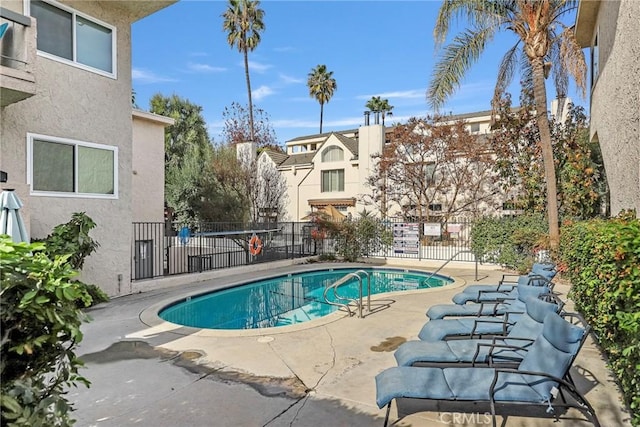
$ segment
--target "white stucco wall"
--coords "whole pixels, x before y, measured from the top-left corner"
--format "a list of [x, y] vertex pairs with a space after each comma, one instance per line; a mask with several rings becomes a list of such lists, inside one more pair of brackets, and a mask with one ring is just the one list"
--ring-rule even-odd
[[[2, 109], [0, 140], [0, 168], [9, 173], [10, 180], [22, 188], [20, 195], [27, 206], [32, 237], [39, 238], [47, 236], [54, 226], [69, 221], [73, 212], [85, 212], [98, 224], [90, 235], [101, 244], [99, 250], [87, 259], [82, 275], [84, 281], [98, 285], [110, 295], [130, 293], [131, 261], [130, 257], [132, 210], [131, 199], [132, 149], [130, 24], [126, 16], [112, 8], [90, 2], [66, 2], [84, 13], [117, 27], [117, 80], [39, 56], [35, 59], [34, 69], [37, 91], [35, 96]], [[29, 195], [27, 186], [27, 136], [28, 132], [118, 147], [118, 199], [107, 199], [74, 197], [52, 197]], [[10, 8], [20, 10], [22, 1], [19, 9], [15, 4]]]
[[602, 151], [605, 168], [610, 191], [611, 214], [616, 215], [620, 210], [634, 208], [640, 217], [640, 26], [637, 21], [640, 16], [640, 2], [633, 0], [601, 1], [594, 30], [593, 28], [592, 45], [597, 31], [599, 31], [598, 43], [599, 47], [599, 75], [592, 90], [591, 107], [591, 137], [599, 141]]
[[164, 222], [164, 135], [165, 127], [171, 125], [174, 121], [168, 118], [137, 110], [133, 110], [133, 125], [132, 196], [132, 213], [134, 222]]

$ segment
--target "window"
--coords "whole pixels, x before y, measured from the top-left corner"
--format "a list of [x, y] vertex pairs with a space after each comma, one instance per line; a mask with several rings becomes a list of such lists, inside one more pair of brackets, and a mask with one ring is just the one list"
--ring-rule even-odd
[[480, 130], [480, 124], [478, 123], [471, 123], [470, 126], [470, 132], [473, 133], [478, 133]]
[[330, 146], [323, 151], [321, 161], [324, 162], [329, 162], [340, 161], [344, 160], [344, 151], [340, 147], [334, 146]]
[[322, 171], [322, 175], [321, 192], [331, 192], [344, 191], [344, 169], [337, 170], [332, 170]]
[[439, 204], [429, 204], [429, 210], [432, 211], [437, 212], [442, 211], [442, 204], [441, 204], [437, 203]]
[[28, 134], [29, 160], [29, 178], [32, 194], [44, 194], [51, 193], [56, 196], [79, 195], [91, 197], [98, 197], [117, 198], [117, 147], [89, 143], [40, 135]]
[[37, 19], [38, 32], [37, 41], [37, 50], [44, 56], [110, 76], [115, 78], [115, 28], [79, 13], [67, 7], [54, 2], [47, 2], [39, 0], [32, 0], [30, 4], [30, 14]]

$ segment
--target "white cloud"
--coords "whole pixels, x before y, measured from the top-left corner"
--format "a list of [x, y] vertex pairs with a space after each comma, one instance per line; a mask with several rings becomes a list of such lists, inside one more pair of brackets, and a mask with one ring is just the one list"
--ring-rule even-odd
[[252, 97], [257, 101], [258, 101], [262, 99], [275, 93], [270, 87], [264, 85], [252, 91]]
[[367, 100], [374, 96], [379, 96], [384, 99], [384, 98], [389, 99], [406, 99], [425, 98], [426, 94], [426, 89], [413, 89], [415, 90], [398, 91], [394, 91], [375, 94], [364, 95], [360, 95], [355, 98], [360, 99], [365, 99]]
[[212, 66], [208, 64], [198, 63], [189, 62], [187, 65], [188, 69], [193, 72], [202, 73], [208, 73], [221, 72], [226, 71], [226, 68]]
[[[249, 61], [248, 63], [250, 71], [254, 71], [259, 73], [263, 73], [264, 72], [272, 67], [273, 66], [269, 64], [265, 64], [252, 61]], [[244, 67], [244, 65], [242, 62], [242, 66]]]
[[297, 78], [289, 76], [283, 73], [280, 73], [279, 76], [280, 80], [286, 84], [297, 84], [304, 83], [306, 79]]
[[150, 84], [166, 82], [174, 82], [178, 81], [177, 79], [165, 76], [158, 75], [152, 71], [142, 69], [132, 68], [132, 78], [136, 83], [143, 84]]

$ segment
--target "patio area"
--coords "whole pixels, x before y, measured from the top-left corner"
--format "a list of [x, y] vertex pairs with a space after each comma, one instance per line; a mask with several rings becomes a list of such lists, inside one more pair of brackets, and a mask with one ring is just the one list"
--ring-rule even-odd
[[[338, 313], [304, 324], [260, 330], [234, 331], [192, 330], [163, 322], [154, 315], [157, 308], [187, 293], [200, 292], [264, 276], [321, 268], [324, 264], [312, 263], [277, 267], [261, 272], [249, 271], [250, 267], [229, 270], [210, 279], [191, 284], [179, 284], [174, 278], [160, 289], [114, 299], [87, 311], [93, 320], [83, 326], [85, 336], [78, 352], [87, 367], [82, 372], [92, 383], [91, 388], [70, 389], [69, 395], [76, 408], [77, 426], [363, 426], [382, 425], [386, 411], [375, 405], [375, 374], [396, 364], [392, 353], [401, 342], [414, 339], [427, 318], [424, 314], [430, 305], [451, 302], [451, 297], [469, 283], [498, 283], [504, 272], [494, 267], [481, 267], [476, 282], [474, 264], [458, 263], [440, 272], [456, 279], [455, 283], [443, 288], [372, 296], [372, 304], [386, 305], [383, 309], [367, 315], [362, 319]], [[599, 350], [589, 336], [572, 369], [572, 374], [579, 388], [594, 407], [603, 426], [630, 426], [630, 415], [623, 409], [621, 396]], [[487, 407], [469, 405], [462, 414], [457, 408], [419, 406], [406, 411], [432, 410], [406, 415], [395, 426], [490, 425], [491, 419], [485, 415]], [[560, 421], [538, 409], [506, 413], [497, 420], [506, 426], [590, 426], [578, 410], [558, 410]], [[416, 262], [404, 266], [432, 271], [442, 263]], [[568, 285], [557, 284], [555, 289], [565, 301]], [[395, 402], [391, 411], [391, 421], [398, 419]]]

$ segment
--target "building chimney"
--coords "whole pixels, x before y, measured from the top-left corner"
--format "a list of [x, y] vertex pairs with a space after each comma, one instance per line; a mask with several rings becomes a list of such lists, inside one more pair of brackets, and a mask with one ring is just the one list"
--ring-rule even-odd
[[369, 126], [370, 124], [370, 111], [365, 111], [364, 114], [364, 124], [365, 126]]

